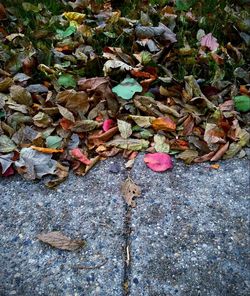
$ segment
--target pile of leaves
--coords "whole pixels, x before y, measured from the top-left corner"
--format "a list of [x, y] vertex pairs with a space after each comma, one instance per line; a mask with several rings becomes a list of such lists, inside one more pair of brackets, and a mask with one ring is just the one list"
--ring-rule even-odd
[[244, 147], [249, 144], [250, 79], [248, 50], [249, 42], [249, 18], [245, 1], [229, 5], [230, 1], [126, 1], [101, 1], [78, 0], [70, 2], [58, 0], [56, 6], [49, 1], [35, 2], [6, 1], [0, 5], [0, 169], [2, 177], [18, 173], [31, 180], [48, 175], [54, 176], [46, 185], [52, 188], [67, 178], [70, 168], [78, 175], [84, 175], [99, 161], [120, 153], [127, 159], [126, 167], [131, 168], [139, 151], [146, 151], [144, 162], [154, 171], [164, 171], [172, 167], [171, 154], [189, 164], [245, 156]]

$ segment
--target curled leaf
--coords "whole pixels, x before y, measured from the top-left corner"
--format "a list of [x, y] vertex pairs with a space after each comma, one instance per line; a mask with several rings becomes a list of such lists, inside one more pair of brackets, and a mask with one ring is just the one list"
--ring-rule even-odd
[[56, 153], [61, 153], [65, 151], [62, 149], [45, 148], [44, 147], [31, 146], [32, 149], [43, 153], [49, 154]]

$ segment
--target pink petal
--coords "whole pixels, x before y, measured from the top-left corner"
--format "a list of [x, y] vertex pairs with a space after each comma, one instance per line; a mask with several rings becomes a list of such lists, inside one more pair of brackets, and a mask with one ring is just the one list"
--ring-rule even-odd
[[2, 176], [7, 177], [11, 175], [15, 174], [15, 172], [12, 166], [10, 166], [5, 172]]
[[115, 122], [111, 119], [107, 119], [103, 122], [103, 126], [102, 127], [105, 132], [112, 128], [113, 126], [114, 128]]
[[91, 163], [91, 162], [87, 157], [86, 155], [82, 153], [82, 152], [79, 148], [75, 148], [70, 151], [72, 152], [70, 152], [73, 157], [77, 159], [81, 162], [87, 165], [90, 165]]
[[168, 154], [164, 153], [154, 153], [150, 154], [146, 154], [144, 157], [144, 161], [149, 168], [154, 171], [158, 172], [162, 172], [172, 168], [173, 166], [173, 164], [171, 158]]
[[216, 50], [218, 48], [219, 44], [217, 43], [217, 39], [211, 35], [213, 34], [211, 33], [210, 33], [206, 35], [201, 38], [201, 46], [207, 47], [208, 48], [212, 51]]

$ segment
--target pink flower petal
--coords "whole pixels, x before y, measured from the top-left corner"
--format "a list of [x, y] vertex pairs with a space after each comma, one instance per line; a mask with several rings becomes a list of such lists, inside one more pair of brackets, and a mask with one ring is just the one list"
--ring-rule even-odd
[[164, 153], [154, 153], [150, 154], [146, 154], [144, 157], [144, 161], [149, 168], [154, 171], [158, 172], [162, 172], [172, 168], [173, 166], [173, 164], [171, 158], [168, 154]]
[[87, 157], [86, 155], [82, 153], [82, 151], [78, 148], [74, 148], [76, 149], [72, 149], [71, 152], [70, 152], [73, 157], [77, 159], [81, 162], [87, 165], [90, 165], [91, 163], [91, 162]]
[[105, 132], [112, 128], [113, 126], [114, 128], [115, 122], [111, 119], [107, 119], [103, 122], [103, 126], [102, 127]]
[[207, 47], [208, 48], [212, 51], [216, 50], [217, 49], [219, 45], [216, 38], [212, 36], [212, 33], [210, 33], [206, 35], [201, 38], [201, 46]]

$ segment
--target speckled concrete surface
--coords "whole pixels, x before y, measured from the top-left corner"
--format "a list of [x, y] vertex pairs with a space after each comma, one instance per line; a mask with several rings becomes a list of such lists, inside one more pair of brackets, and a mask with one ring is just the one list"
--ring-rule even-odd
[[[0, 179], [0, 199], [1, 203], [0, 220], [0, 296], [7, 296], [12, 295], [25, 296], [40, 295], [49, 296], [66, 295], [70, 296], [109, 295], [122, 295], [123, 268], [123, 250], [124, 246], [123, 227], [124, 204], [120, 196], [120, 184], [124, 177], [121, 161], [116, 159], [116, 170], [121, 171], [118, 175], [113, 173], [113, 160], [102, 163], [90, 171], [88, 175], [84, 177], [72, 176], [55, 191], [47, 189], [41, 182], [35, 183], [25, 181], [19, 177]], [[88, 245], [81, 250], [71, 252], [54, 249], [37, 240], [36, 236], [42, 232], [47, 232], [53, 230], [59, 230], [71, 238], [86, 239]], [[101, 268], [89, 270], [78, 270], [73, 267], [77, 265], [91, 267], [102, 264], [106, 260], [108, 261]]]
[[168, 296], [172, 295], [189, 296], [210, 296], [249, 295], [249, 261], [247, 256], [248, 246], [249, 173], [249, 160], [231, 160], [220, 163], [221, 167], [217, 170], [211, 169], [208, 163], [192, 166], [186, 166], [178, 161], [173, 170], [160, 174], [155, 173], [146, 168], [141, 155], [137, 160], [132, 174], [133, 179], [143, 188], [143, 199], [137, 199], [137, 208], [133, 210], [132, 216], [131, 255], [132, 260], [131, 289], [131, 296]]
[[[247, 159], [222, 162], [218, 170], [211, 169], [208, 163], [186, 167], [182, 162], [175, 163], [173, 170], [161, 174], [153, 172], [145, 166], [142, 154], [137, 159], [131, 174], [133, 180], [141, 186], [143, 198], [137, 198], [137, 207], [132, 210], [132, 231], [130, 236], [131, 262], [130, 272], [127, 272], [131, 296], [216, 296], [249, 295], [248, 251], [249, 163]], [[127, 175], [124, 165], [124, 161], [119, 158], [113, 158], [99, 164], [83, 178], [72, 176], [56, 190], [49, 190], [40, 182], [32, 183], [17, 177], [0, 180], [0, 198], [1, 202], [0, 221], [0, 296], [14, 295], [21, 296], [39, 295], [48, 296], [123, 296], [125, 239], [124, 233], [131, 233], [123, 228], [126, 215], [124, 203], [120, 194], [120, 185]], [[58, 229], [69, 237], [87, 240], [87, 246], [79, 251], [70, 252], [54, 249], [40, 242], [35, 238], [39, 233]], [[91, 267], [101, 264], [107, 260], [101, 268], [76, 270], [75, 266], [79, 265]]]

